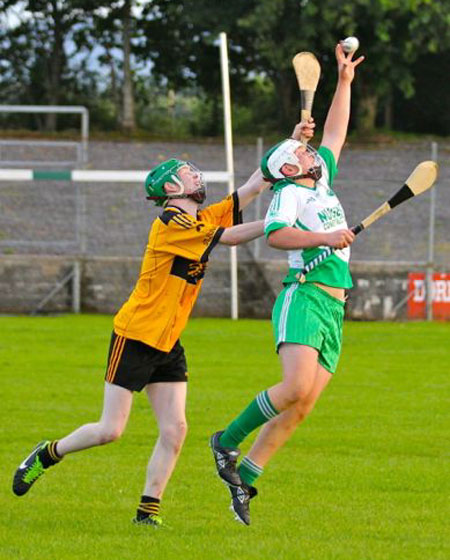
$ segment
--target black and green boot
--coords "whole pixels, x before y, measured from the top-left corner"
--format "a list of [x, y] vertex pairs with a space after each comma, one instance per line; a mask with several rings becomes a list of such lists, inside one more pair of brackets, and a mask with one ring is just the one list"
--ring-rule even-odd
[[139, 518], [137, 516], [133, 519], [133, 523], [139, 525], [147, 525], [155, 527], [153, 528], [158, 528], [162, 526], [163, 522], [161, 516], [152, 514], [145, 517]]
[[52, 442], [48, 440], [39, 443], [33, 450], [27, 458], [25, 458], [16, 471], [13, 480], [13, 491], [17, 496], [21, 496], [28, 492], [28, 491], [37, 479], [43, 475], [45, 471], [51, 464], [55, 464], [55, 460], [50, 464], [44, 465], [41, 455], [43, 451], [48, 456], [47, 448]]

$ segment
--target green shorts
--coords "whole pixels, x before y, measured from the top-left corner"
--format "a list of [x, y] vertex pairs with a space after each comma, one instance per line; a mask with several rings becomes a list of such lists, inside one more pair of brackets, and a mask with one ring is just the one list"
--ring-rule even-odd
[[272, 320], [277, 352], [281, 344], [285, 342], [311, 346], [319, 351], [318, 361], [329, 373], [335, 373], [341, 350], [344, 309], [344, 302], [340, 301], [312, 283], [299, 284], [295, 283], [286, 286], [279, 295], [275, 303], [272, 314]]

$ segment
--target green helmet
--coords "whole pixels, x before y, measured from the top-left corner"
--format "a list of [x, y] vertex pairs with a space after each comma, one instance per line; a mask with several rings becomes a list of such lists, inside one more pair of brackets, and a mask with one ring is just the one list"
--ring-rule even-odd
[[165, 191], [164, 186], [166, 182], [174, 183], [180, 187], [180, 194], [182, 194], [184, 188], [180, 178], [177, 173], [180, 168], [189, 164], [186, 161], [173, 158], [161, 163], [151, 170], [147, 176], [145, 182], [145, 188], [147, 195], [147, 199], [154, 200], [157, 206], [162, 206], [169, 197]]

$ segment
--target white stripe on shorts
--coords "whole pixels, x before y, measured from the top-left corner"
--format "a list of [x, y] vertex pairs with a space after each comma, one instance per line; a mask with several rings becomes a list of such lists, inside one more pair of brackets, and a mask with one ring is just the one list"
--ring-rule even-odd
[[277, 346], [282, 342], [284, 342], [286, 337], [287, 319], [289, 311], [290, 304], [294, 293], [298, 286], [298, 283], [292, 283], [286, 292], [280, 316], [279, 325], [278, 337], [277, 342]]

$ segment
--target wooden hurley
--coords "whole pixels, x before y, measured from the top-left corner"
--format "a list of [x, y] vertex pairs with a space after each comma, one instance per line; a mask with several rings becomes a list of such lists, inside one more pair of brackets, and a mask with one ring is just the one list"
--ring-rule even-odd
[[355, 235], [368, 227], [382, 216], [403, 202], [413, 197], [418, 195], [427, 190], [433, 185], [437, 178], [438, 170], [438, 166], [436, 162], [432, 161], [424, 161], [417, 165], [404, 184], [390, 199], [373, 212], [359, 224], [353, 228]]
[[[313, 53], [309, 52], [300, 52], [295, 55], [292, 61], [298, 83], [301, 96], [301, 120], [308, 120], [311, 116], [314, 99], [315, 94], [320, 77], [321, 70], [319, 62]], [[302, 136], [301, 141], [306, 143], [308, 140]]]
[[[355, 235], [366, 229], [381, 217], [405, 201], [424, 192], [433, 186], [438, 176], [438, 164], [433, 161], [424, 161], [417, 165], [404, 184], [392, 197], [373, 212], [359, 224], [351, 228]], [[315, 268], [336, 250], [335, 248], [327, 247], [315, 258], [307, 264], [297, 276], [300, 283], [305, 282], [307, 273], [311, 272]]]

